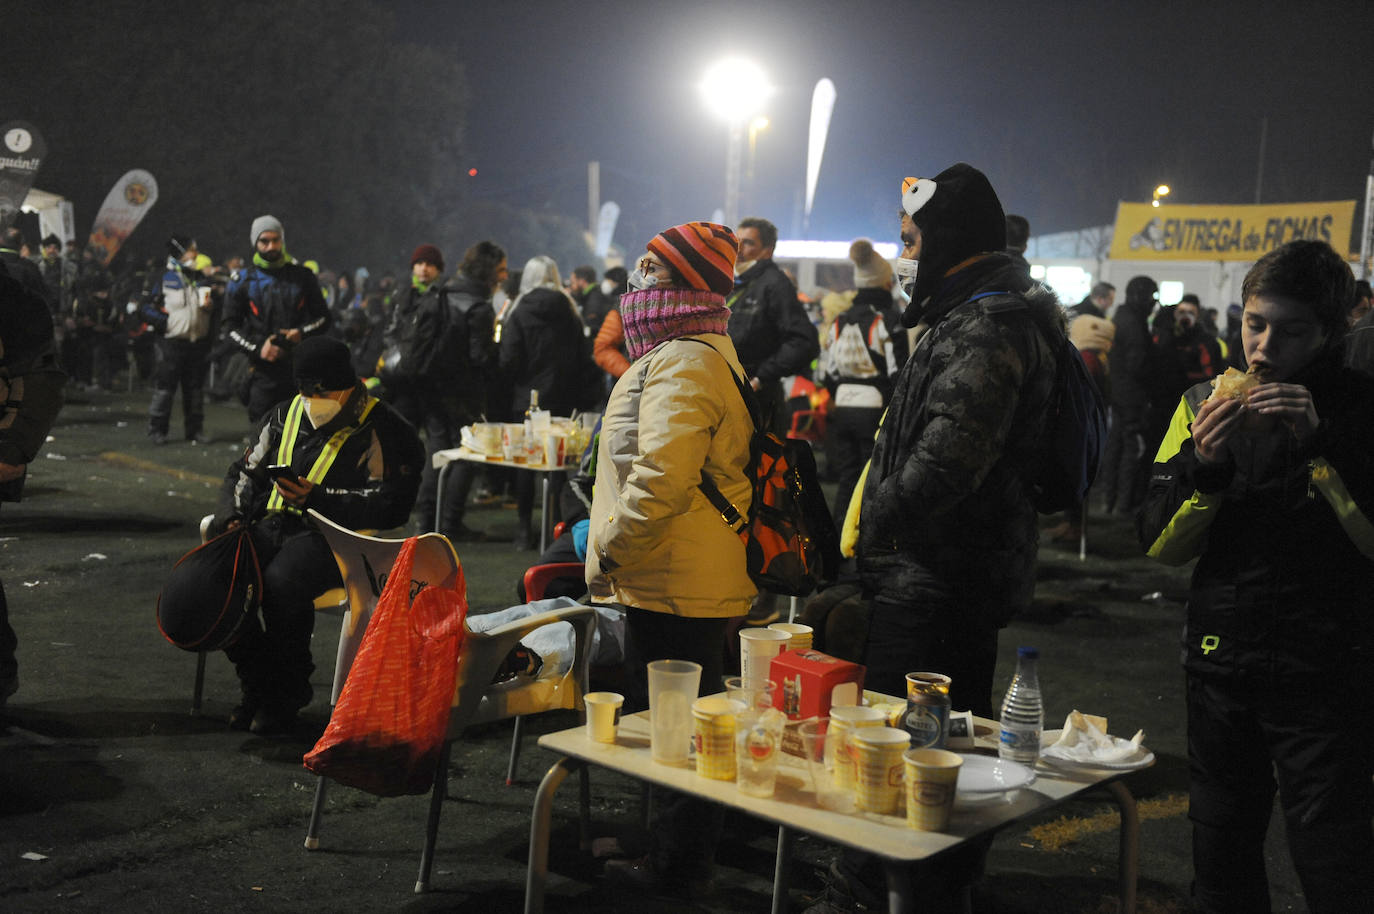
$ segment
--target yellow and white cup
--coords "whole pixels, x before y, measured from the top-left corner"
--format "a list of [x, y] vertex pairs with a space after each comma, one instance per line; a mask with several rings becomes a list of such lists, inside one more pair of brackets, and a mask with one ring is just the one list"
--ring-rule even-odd
[[692, 705], [693, 731], [697, 773], [706, 778], [718, 780], [734, 780], [736, 775], [735, 737], [736, 731], [736, 715], [747, 709], [743, 702], [720, 696], [707, 696], [695, 700]]
[[864, 706], [839, 706], [830, 708], [830, 722], [825, 749], [825, 765], [833, 770], [834, 785], [838, 789], [853, 792], [856, 782], [856, 768], [855, 751], [851, 737], [852, 733], [860, 728], [882, 727], [887, 725], [886, 716], [881, 710]]
[[894, 814], [899, 810], [904, 784], [904, 754], [910, 746], [910, 735], [906, 730], [889, 727], [865, 727], [854, 731], [851, 738], [855, 749], [856, 775], [856, 805], [859, 810], [882, 814]]
[[778, 622], [769, 625], [768, 628], [775, 631], [781, 631], [789, 634], [789, 640], [783, 649], [794, 651], [810, 650], [813, 643], [813, 627], [799, 623], [787, 622]]
[[616, 692], [591, 692], [584, 695], [583, 699], [585, 706], [587, 735], [591, 740], [601, 743], [614, 743], [621, 709], [625, 698]]
[[924, 831], [942, 831], [947, 829], [956, 794], [958, 776], [963, 757], [948, 750], [925, 748], [907, 750], [904, 754], [906, 810], [907, 827]]

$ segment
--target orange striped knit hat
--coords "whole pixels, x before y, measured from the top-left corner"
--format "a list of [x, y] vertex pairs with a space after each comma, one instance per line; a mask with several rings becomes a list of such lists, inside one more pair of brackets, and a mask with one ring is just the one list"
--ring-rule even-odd
[[678, 273], [689, 287], [702, 291], [709, 291], [725, 296], [732, 291], [734, 283], [734, 268], [738, 247], [737, 235], [727, 226], [705, 222], [691, 222], [664, 230], [647, 243], [646, 249], [660, 257]]

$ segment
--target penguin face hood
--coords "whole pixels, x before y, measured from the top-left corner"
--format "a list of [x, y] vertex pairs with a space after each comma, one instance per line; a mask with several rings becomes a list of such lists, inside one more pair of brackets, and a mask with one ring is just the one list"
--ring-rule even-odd
[[1004, 250], [1006, 244], [1004, 211], [994, 190], [984, 174], [968, 164], [958, 163], [946, 169], [933, 178], [905, 178], [902, 188], [902, 206], [921, 234], [920, 268], [910, 304], [903, 316], [904, 325], [913, 327], [949, 269], [974, 255]]

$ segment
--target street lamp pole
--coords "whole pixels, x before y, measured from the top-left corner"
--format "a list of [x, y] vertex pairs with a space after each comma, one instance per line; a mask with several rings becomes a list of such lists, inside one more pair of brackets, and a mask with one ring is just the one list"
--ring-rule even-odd
[[726, 225], [733, 226], [737, 223], [739, 216], [742, 153], [744, 130], [744, 125], [739, 120], [732, 120], [728, 127], [726, 166], [726, 182], [724, 212], [724, 221]]

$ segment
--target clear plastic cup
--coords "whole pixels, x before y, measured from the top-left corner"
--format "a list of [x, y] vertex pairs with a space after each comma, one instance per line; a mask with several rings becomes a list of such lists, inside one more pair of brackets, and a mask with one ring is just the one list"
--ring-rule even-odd
[[770, 679], [758, 680], [746, 679], [742, 677], [727, 677], [723, 680], [727, 697], [741, 701], [748, 707], [760, 710], [774, 706], [777, 683]]
[[691, 705], [698, 695], [702, 666], [694, 662], [679, 660], [658, 660], [647, 663], [651, 729], [651, 756], [654, 762], [683, 767], [687, 762], [692, 739], [692, 720]]
[[822, 808], [843, 813], [852, 813], [855, 808], [853, 789], [842, 788], [835, 780], [833, 757], [827, 762], [826, 741], [830, 726], [830, 718], [818, 718], [802, 722], [798, 727], [812, 780], [816, 804]]
[[768, 707], [743, 710], [736, 715], [735, 734], [736, 784], [741, 793], [757, 797], [770, 797], [774, 794], [783, 731], [787, 718], [781, 711]]

